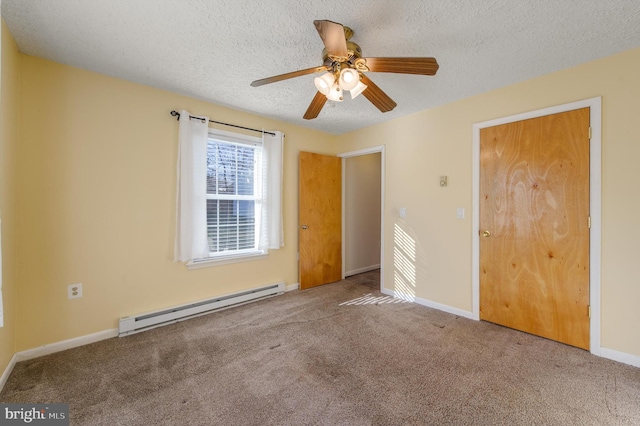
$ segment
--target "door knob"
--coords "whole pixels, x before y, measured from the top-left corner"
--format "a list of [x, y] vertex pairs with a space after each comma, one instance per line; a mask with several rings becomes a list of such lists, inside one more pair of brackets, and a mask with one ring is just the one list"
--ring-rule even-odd
[[305, 230], [309, 228], [308, 227], [307, 225], [303, 225], [302, 224], [301, 229]]
[[485, 237], [490, 237], [491, 234], [490, 231], [486, 230], [482, 232], [482, 236]]

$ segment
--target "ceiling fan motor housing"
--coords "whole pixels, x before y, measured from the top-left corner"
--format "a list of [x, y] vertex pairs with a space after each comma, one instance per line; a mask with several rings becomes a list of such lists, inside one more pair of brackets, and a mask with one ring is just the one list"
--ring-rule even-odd
[[360, 47], [357, 43], [350, 41], [346, 41], [347, 47], [348, 57], [336, 57], [331, 55], [327, 52], [326, 48], [322, 50], [323, 63], [329, 66], [333, 65], [335, 63], [342, 63], [347, 62], [353, 65], [356, 60], [362, 57], [362, 51]]

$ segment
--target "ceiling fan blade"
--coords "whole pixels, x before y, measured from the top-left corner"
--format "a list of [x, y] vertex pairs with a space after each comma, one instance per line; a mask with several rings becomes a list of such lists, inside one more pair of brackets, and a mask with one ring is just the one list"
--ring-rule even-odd
[[314, 24], [324, 44], [328, 54], [335, 57], [346, 58], [348, 57], [347, 44], [343, 25], [341, 24], [326, 20], [314, 20]]
[[439, 65], [435, 58], [426, 57], [422, 58], [418, 58], [414, 57], [410, 58], [401, 58], [365, 58], [366, 64], [370, 71], [375, 72], [400, 73], [406, 74], [435, 75], [439, 67]]
[[270, 77], [258, 80], [252, 81], [251, 86], [255, 87], [280, 81], [292, 78], [310, 74], [315, 73], [326, 71], [329, 69], [327, 66], [318, 66], [320, 67], [315, 67], [283, 74]]
[[368, 86], [362, 93], [362, 94], [382, 112], [387, 112], [393, 110], [397, 105], [395, 101], [394, 101], [364, 74], [361, 74], [361, 82]]
[[303, 118], [308, 120], [316, 118], [320, 112], [327, 100], [326, 96], [322, 94], [322, 93], [318, 91], [312, 101], [304, 115]]

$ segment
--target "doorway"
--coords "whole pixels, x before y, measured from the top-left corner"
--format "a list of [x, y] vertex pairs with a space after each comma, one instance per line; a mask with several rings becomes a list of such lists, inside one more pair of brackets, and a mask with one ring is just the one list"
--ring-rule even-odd
[[343, 200], [344, 208], [344, 265], [345, 277], [380, 269], [380, 208], [381, 204], [380, 181], [380, 153], [374, 153], [365, 155], [347, 158], [343, 159], [344, 175], [344, 196]]
[[[378, 269], [380, 276], [380, 292], [384, 287], [384, 208], [385, 154], [384, 145], [371, 148], [339, 154], [342, 159], [342, 198], [343, 237], [342, 242], [343, 264], [342, 279], [348, 276]], [[357, 220], [364, 216], [367, 215], [366, 220]]]
[[[385, 158], [384, 145], [363, 150], [348, 152], [335, 156], [300, 152], [300, 167], [299, 190], [300, 194], [299, 211], [299, 268], [300, 288], [305, 289], [337, 281], [345, 278], [347, 272], [356, 274], [379, 268], [380, 278], [380, 291], [384, 288], [383, 270], [384, 260], [384, 236], [383, 232], [384, 216], [384, 170]], [[364, 267], [346, 270], [345, 254], [351, 247], [346, 247], [347, 241], [345, 229], [346, 218], [345, 199], [347, 191], [345, 164], [348, 159], [371, 155], [377, 156], [378, 178], [377, 188], [367, 188], [367, 190], [379, 193], [378, 205], [369, 207], [379, 213], [379, 219], [369, 231], [375, 234], [373, 239], [378, 241], [379, 261]], [[327, 179], [338, 184], [338, 194], [336, 197], [333, 183], [328, 185]], [[338, 224], [338, 229], [334, 230], [334, 224]]]
[[481, 318], [480, 307], [481, 257], [480, 253], [481, 247], [480, 236], [482, 230], [480, 221], [481, 191], [480, 185], [481, 163], [480, 135], [482, 130], [511, 123], [587, 108], [591, 129], [591, 138], [589, 142], [589, 155], [591, 159], [589, 166], [589, 196], [590, 200], [589, 211], [591, 226], [589, 237], [590, 250], [589, 255], [589, 268], [588, 275], [590, 283], [590, 289], [588, 297], [591, 316], [588, 320], [589, 326], [589, 350], [599, 356], [600, 348], [600, 241], [601, 172], [600, 168], [601, 154], [601, 98], [590, 99], [486, 122], [475, 124], [473, 130], [473, 208], [472, 247], [473, 253], [472, 278], [473, 316], [476, 320]]

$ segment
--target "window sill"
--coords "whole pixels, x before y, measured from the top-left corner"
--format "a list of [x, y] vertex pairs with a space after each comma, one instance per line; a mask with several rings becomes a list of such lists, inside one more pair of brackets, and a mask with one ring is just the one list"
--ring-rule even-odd
[[237, 263], [241, 262], [259, 260], [268, 258], [268, 253], [265, 251], [258, 251], [254, 252], [233, 255], [212, 257], [187, 263], [187, 269], [192, 270]]

